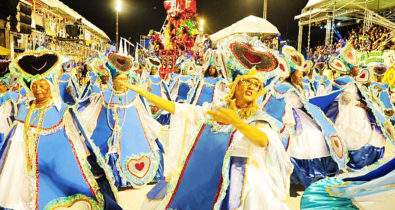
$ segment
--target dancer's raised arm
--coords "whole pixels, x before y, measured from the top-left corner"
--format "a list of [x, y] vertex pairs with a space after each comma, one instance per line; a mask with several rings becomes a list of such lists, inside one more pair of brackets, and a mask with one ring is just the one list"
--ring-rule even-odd
[[140, 85], [136, 85], [125, 82], [123, 84], [129, 89], [137, 93], [147, 99], [156, 106], [160, 108], [161, 109], [165, 110], [172, 114], [176, 113], [175, 112], [175, 103], [173, 102], [153, 94], [149, 92], [143, 87]]

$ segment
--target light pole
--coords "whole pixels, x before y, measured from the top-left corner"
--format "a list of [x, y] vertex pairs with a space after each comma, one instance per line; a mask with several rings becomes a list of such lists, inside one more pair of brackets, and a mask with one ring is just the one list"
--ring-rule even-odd
[[199, 29], [203, 34], [204, 28], [204, 19], [200, 19], [200, 25]]
[[118, 47], [118, 41], [119, 43], [118, 36], [118, 19], [119, 19], [118, 17], [119, 13], [121, 10], [121, 0], [117, 0], [116, 5], [116, 43]]
[[263, 4], [263, 18], [266, 19], [267, 19], [267, 0], [262, 0], [264, 1]]

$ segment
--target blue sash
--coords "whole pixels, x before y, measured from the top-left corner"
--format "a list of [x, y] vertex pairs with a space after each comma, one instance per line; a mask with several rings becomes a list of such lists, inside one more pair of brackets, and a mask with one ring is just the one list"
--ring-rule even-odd
[[203, 125], [187, 158], [169, 203], [168, 203], [167, 208], [178, 209], [212, 209], [217, 199], [218, 193], [222, 184], [222, 168], [225, 155], [228, 148], [233, 139], [233, 135], [224, 133], [215, 133], [211, 131], [211, 127]]

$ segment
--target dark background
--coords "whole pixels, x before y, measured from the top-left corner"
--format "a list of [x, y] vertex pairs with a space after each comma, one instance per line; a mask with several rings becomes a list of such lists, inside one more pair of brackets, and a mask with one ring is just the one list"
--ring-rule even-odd
[[[160, 30], [166, 17], [166, 13], [163, 4], [163, 0], [122, 0], [122, 10], [119, 14], [119, 31], [120, 37], [130, 38], [134, 42], [139, 41], [139, 35], [146, 35], [150, 29]], [[212, 34], [247, 16], [252, 15], [262, 17], [263, 9], [263, 0], [197, 0], [197, 8], [199, 17], [205, 19], [204, 33]], [[115, 40], [115, 8], [116, 0], [61, 0], [67, 5], [79, 13], [91, 22], [103, 30], [113, 40]], [[282, 39], [287, 39], [296, 40], [298, 33], [298, 26], [297, 21], [294, 21], [294, 16], [298, 15], [306, 4], [308, 0], [268, 0], [268, 20], [279, 29]], [[306, 38], [308, 33], [303, 33]]]

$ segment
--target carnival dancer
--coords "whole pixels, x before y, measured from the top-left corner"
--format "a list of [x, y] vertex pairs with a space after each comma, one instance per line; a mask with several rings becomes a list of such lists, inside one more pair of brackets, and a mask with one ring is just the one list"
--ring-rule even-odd
[[377, 166], [373, 167], [373, 169], [367, 168], [366, 171], [342, 175], [341, 177], [324, 179], [310, 185], [305, 191], [301, 200], [301, 209], [307, 210], [312, 209], [316, 210], [319, 209], [378, 209], [390, 209], [393, 207], [395, 194], [395, 159], [393, 159], [377, 168]]
[[92, 70], [96, 73], [99, 79], [97, 79], [95, 85], [97, 86], [103, 91], [109, 88], [111, 88], [112, 84], [110, 80], [109, 81], [110, 78], [108, 70], [105, 67], [105, 63], [107, 62], [107, 58], [102, 56], [94, 58], [88, 63], [88, 64]]
[[85, 108], [91, 103], [90, 98], [91, 95], [99, 94], [101, 92], [100, 88], [94, 85], [97, 77], [90, 69], [86, 63], [76, 72], [71, 74], [68, 79], [59, 82], [60, 93], [62, 98], [64, 102], [70, 105], [76, 105], [79, 113]]
[[204, 72], [203, 76], [198, 77], [197, 84], [196, 83], [194, 94], [190, 98], [188, 103], [201, 106], [206, 102], [210, 103], [215, 102], [213, 103], [218, 103], [221, 98], [226, 95], [226, 85], [224, 79], [221, 75], [220, 71], [218, 71], [214, 65], [210, 65]]
[[16, 77], [11, 77], [10, 70], [9, 66], [10, 62], [9, 60], [0, 60], [0, 119], [2, 119], [0, 123], [0, 148], [13, 123], [16, 113], [17, 109], [16, 105], [20, 102], [20, 94], [17, 92], [12, 90], [14, 85], [16, 84]]
[[175, 103], [156, 96], [148, 92], [141, 87], [131, 84], [127, 86], [159, 107], [172, 113], [170, 128], [169, 145], [166, 149], [166, 181], [159, 182], [147, 196], [147, 200], [142, 209], [163, 209], [167, 208], [182, 209], [218, 209], [222, 208], [237, 209], [288, 209], [286, 202], [288, 196], [289, 186], [289, 176], [292, 170], [292, 166], [286, 154], [277, 134], [268, 123], [272, 118], [259, 112], [257, 101], [258, 97], [264, 93], [263, 83], [255, 70], [251, 70], [249, 74], [237, 77], [233, 83], [229, 84], [230, 92], [226, 97], [226, 108], [211, 105], [207, 103], [202, 106]]
[[173, 81], [169, 86], [170, 91], [172, 100], [176, 102], [184, 103], [188, 102], [190, 97], [194, 94], [196, 87], [197, 81], [196, 83], [197, 78], [194, 74], [196, 71], [196, 66], [193, 60], [185, 60], [180, 66], [183, 75], [179, 75], [173, 78]]
[[390, 86], [386, 83], [383, 82], [383, 80], [384, 76], [387, 71], [387, 69], [385, 65], [381, 63], [370, 63], [368, 66], [370, 70], [370, 72], [373, 72], [375, 77], [375, 81], [371, 82], [368, 88], [369, 88], [371, 95], [371, 99], [375, 102], [374, 105], [376, 105], [379, 110], [381, 110], [386, 117], [387, 119], [391, 120], [392, 124], [394, 124], [395, 122], [395, 115], [394, 106], [391, 101], [390, 94], [391, 93]]
[[264, 105], [264, 110], [284, 124], [283, 132], [289, 132], [289, 138], [285, 145], [288, 154], [294, 166], [294, 171], [291, 178], [291, 182], [296, 183], [300, 183], [307, 187], [313, 182], [327, 176], [332, 176], [338, 173], [340, 168], [344, 168], [347, 160], [347, 152], [343, 143], [333, 126], [318, 107], [310, 103], [304, 93], [305, 92], [302, 86], [303, 66], [303, 56], [293, 48], [286, 46], [283, 49], [283, 55], [289, 60], [291, 75], [285, 82], [275, 86], [268, 101]]
[[[337, 130], [344, 140], [347, 146], [349, 153], [350, 160], [347, 165], [350, 168], [355, 170], [360, 169], [375, 162], [384, 156], [384, 146], [386, 138], [380, 128], [380, 124], [374, 116], [376, 115], [371, 108], [376, 109], [368, 104], [374, 105], [373, 103], [368, 95], [369, 90], [358, 83], [358, 77], [354, 77], [357, 81], [348, 77], [343, 77], [335, 80], [336, 85], [342, 84], [344, 91], [324, 110], [326, 114], [334, 123]], [[346, 46], [341, 53], [342, 60], [336, 58], [331, 60], [330, 65], [333, 69], [337, 70], [342, 74], [353, 71], [359, 71], [358, 66], [354, 66], [358, 63], [355, 52], [352, 48]], [[367, 75], [364, 75], [365, 82], [369, 80]], [[381, 118], [381, 114], [376, 116]]]
[[46, 209], [66, 207], [74, 209], [119, 209], [118, 205], [108, 196], [102, 192], [91, 171], [87, 158], [89, 153], [84, 143], [85, 139], [81, 139], [80, 133], [85, 132], [77, 127], [78, 121], [72, 113], [68, 106], [60, 101], [59, 91], [56, 86], [56, 82], [60, 65], [60, 56], [55, 52], [46, 50], [44, 51], [23, 53], [15, 59], [13, 63], [16, 74], [20, 74], [21, 82], [35, 99], [18, 105], [18, 112], [15, 123], [8, 135], [0, 151], [0, 207], [15, 209]]
[[[142, 82], [145, 87], [152, 93], [158, 96], [163, 97], [168, 100], [171, 100], [170, 92], [168, 87], [165, 81], [159, 75], [159, 67], [162, 65], [159, 59], [151, 57], [146, 60], [148, 72], [144, 72]], [[146, 109], [151, 113], [153, 118], [157, 120], [160, 124], [164, 125], [168, 125], [170, 122], [170, 114], [160, 109], [148, 101], [145, 101]]]
[[124, 87], [123, 82], [136, 82], [131, 71], [133, 63], [131, 57], [123, 56], [116, 53], [110, 53], [106, 65], [110, 72], [113, 84], [113, 87], [104, 91], [98, 96], [92, 99], [92, 104], [87, 109], [85, 117], [79, 117], [85, 119], [83, 123], [92, 139], [99, 149], [96, 153], [101, 155], [111, 168], [115, 179], [115, 185], [118, 187], [126, 187], [130, 186], [137, 188], [149, 183], [156, 179], [162, 179], [163, 163], [160, 167], [161, 159], [158, 146], [157, 134], [160, 129], [160, 124], [152, 118], [150, 113], [148, 113], [143, 102], [138, 95]]

